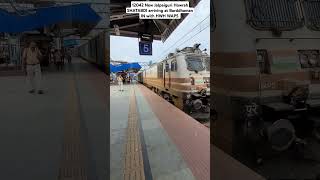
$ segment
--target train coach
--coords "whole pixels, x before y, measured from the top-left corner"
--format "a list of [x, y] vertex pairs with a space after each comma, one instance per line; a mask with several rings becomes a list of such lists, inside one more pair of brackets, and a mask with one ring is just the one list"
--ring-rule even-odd
[[105, 32], [102, 32], [95, 37], [79, 47], [78, 55], [82, 58], [91, 63], [95, 65], [100, 69], [105, 72], [108, 69], [106, 61], [107, 61], [109, 55], [108, 50], [108, 44], [107, 37]]
[[196, 119], [201, 120], [208, 120], [210, 117], [210, 101], [209, 103], [210, 95], [210, 57], [206, 52], [199, 49], [200, 44], [196, 44], [192, 47], [187, 47], [181, 50], [177, 50], [175, 53], [171, 53], [163, 60], [158, 63], [154, 64], [149, 68], [138, 73], [138, 81], [148, 87], [159, 95]]

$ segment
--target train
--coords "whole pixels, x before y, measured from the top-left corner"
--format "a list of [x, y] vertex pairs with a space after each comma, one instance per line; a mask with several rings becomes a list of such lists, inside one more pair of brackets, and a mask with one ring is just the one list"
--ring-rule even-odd
[[203, 50], [199, 48], [200, 44], [196, 44], [192, 47], [186, 47], [180, 50], [178, 48], [175, 53], [169, 53], [167, 57], [159, 62], [152, 65], [149, 68], [139, 72], [137, 76], [138, 81], [148, 87], [156, 93], [163, 97], [166, 100], [170, 102], [180, 109], [187, 113], [197, 120], [208, 120], [210, 116], [210, 56]]
[[101, 32], [95, 37], [89, 40], [78, 48], [78, 56], [95, 65], [101, 70], [107, 74], [108, 74], [109, 66], [109, 37], [108, 33], [104, 32]]
[[212, 41], [213, 47], [212, 79], [213, 87], [211, 93], [212, 100], [216, 105], [218, 117], [214, 124], [212, 139], [215, 145], [232, 155], [242, 162], [246, 163], [249, 167], [253, 167], [252, 162], [248, 160], [254, 154], [255, 163], [261, 163], [263, 159], [268, 159], [270, 154], [285, 153], [297, 150], [296, 157], [304, 155], [301, 149], [310, 148], [320, 139], [320, 49], [320, 1], [306, 0], [302, 1], [298, 0], [273, 0], [265, 1], [253, 0], [237, 1], [228, 0], [212, 2], [214, 13], [212, 29], [213, 37]]

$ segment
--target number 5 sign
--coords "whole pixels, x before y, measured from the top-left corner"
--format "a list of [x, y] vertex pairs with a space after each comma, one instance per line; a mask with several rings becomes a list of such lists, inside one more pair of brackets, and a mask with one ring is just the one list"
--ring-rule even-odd
[[152, 42], [139, 42], [139, 54], [142, 55], [152, 55]]

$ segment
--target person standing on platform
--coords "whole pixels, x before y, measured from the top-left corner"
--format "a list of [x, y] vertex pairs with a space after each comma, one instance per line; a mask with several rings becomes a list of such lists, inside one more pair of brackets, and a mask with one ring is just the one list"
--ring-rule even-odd
[[126, 78], [124, 77], [122, 77], [122, 81], [124, 85], [126, 82]]
[[66, 53], [67, 59], [69, 64], [71, 64], [72, 57], [71, 54], [70, 50], [67, 50]]
[[50, 65], [53, 64], [55, 64], [54, 53], [55, 52], [54, 48], [51, 48], [50, 51], [50, 55], [49, 59]]
[[61, 65], [60, 63], [61, 69], [61, 71], [64, 67], [64, 65], [65, 61], [64, 63], [65, 59], [65, 54], [64, 50], [60, 50], [61, 60]]
[[65, 53], [65, 49], [63, 46], [60, 51], [61, 56], [62, 68], [64, 65], [64, 61], [66, 56], [65, 55], [66, 51]]
[[23, 62], [23, 64], [26, 68], [27, 76], [27, 78], [31, 87], [31, 88], [29, 91], [29, 93], [33, 93], [37, 90], [38, 94], [43, 94], [43, 90], [41, 88], [41, 82], [42, 76], [41, 71], [40, 60], [42, 56], [42, 55], [35, 42], [31, 42], [29, 45], [29, 47], [24, 49], [22, 58]]
[[117, 79], [119, 87], [119, 91], [123, 91], [123, 78], [120, 74]]
[[63, 69], [61, 52], [60, 50], [56, 49], [54, 55], [56, 65], [58, 70], [62, 70]]

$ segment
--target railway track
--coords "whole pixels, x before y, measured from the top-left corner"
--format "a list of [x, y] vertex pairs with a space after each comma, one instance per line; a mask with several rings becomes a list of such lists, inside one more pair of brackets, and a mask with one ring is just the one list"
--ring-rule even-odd
[[[200, 118], [202, 119], [193, 118], [205, 126], [209, 128], [210, 128], [210, 115], [209, 118]], [[156, 93], [149, 88], [152, 92], [163, 98], [160, 94]], [[173, 103], [169, 101], [169, 102], [182, 111], [180, 108]], [[190, 116], [192, 115], [187, 113], [185, 114], [188, 114]]]

